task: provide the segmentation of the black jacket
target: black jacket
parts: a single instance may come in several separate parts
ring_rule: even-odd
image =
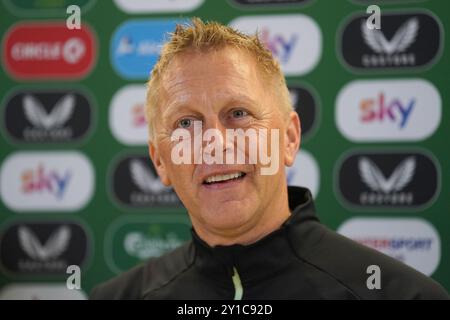
[[[193,232],[193,239],[181,247],[159,258],[152,259],[95,288],[91,294],[91,299],[280,299],[449,299],[448,294],[438,283],[398,261],[376,251],[361,245],[332,231],[318,222],[310,192],[306,189],[289,187],[289,203],[292,213],[289,219],[277,230],[252,245],[246,246],[239,245],[210,247]],[[366,268],[370,265],[378,265],[381,272],[381,289],[368,289]]]

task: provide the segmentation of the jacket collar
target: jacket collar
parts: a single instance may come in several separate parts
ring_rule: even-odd
[[[195,249],[195,265],[200,268],[203,273],[207,274],[220,281],[229,281],[233,273],[233,268],[236,268],[243,284],[249,283],[272,276],[281,271],[296,257],[293,249],[290,235],[292,231],[305,221],[313,219],[318,221],[315,212],[314,205],[310,191],[306,188],[294,187],[288,187],[288,196],[291,215],[283,224],[279,229],[274,231],[258,241],[250,245],[241,245],[219,246],[211,247],[207,244],[192,230],[193,242]]]

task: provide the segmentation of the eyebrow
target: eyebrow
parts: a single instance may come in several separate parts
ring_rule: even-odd
[[[238,95],[235,95],[231,97],[227,103],[228,104],[239,102],[243,102],[251,106],[255,106],[259,105],[254,99],[246,95],[242,94]]]
[[[187,98],[183,98],[181,102],[178,100],[173,101],[168,103],[164,109],[162,110],[161,111],[162,114],[169,114],[169,115],[173,114],[176,110],[177,109],[181,109],[186,108],[190,105],[189,100],[191,99]]]
[[[223,93],[218,93],[218,96],[219,100],[222,95],[227,99],[223,105],[229,105],[235,103],[244,103],[251,106],[256,106],[259,104],[255,100],[248,96],[244,94],[240,94],[236,95],[232,93],[225,92]],[[178,109],[182,110],[183,109],[190,109],[195,112],[195,111],[190,108],[190,106],[192,103],[189,98],[190,94],[186,94],[181,99],[182,101],[177,100],[169,103],[164,109],[162,113],[170,116],[175,113]]]

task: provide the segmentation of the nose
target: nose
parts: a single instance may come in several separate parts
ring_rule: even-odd
[[[207,154],[211,156],[215,156],[215,152],[221,150],[225,155],[227,151],[232,151],[233,147],[230,142],[227,142],[226,136],[226,132],[227,128],[223,123],[218,115],[212,115],[204,118],[203,129],[203,146],[205,154]]]

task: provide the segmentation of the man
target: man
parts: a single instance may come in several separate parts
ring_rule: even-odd
[[[300,144],[300,120],[292,109],[285,80],[278,64],[255,36],[247,36],[217,23],[206,23],[194,18],[191,25],[177,27],[169,42],[163,47],[160,59],[154,68],[149,82],[146,110],[149,127],[149,154],[163,183],[174,188],[187,210],[193,226],[192,241],[164,256],[149,261],[95,288],[90,297],[94,299],[386,299],[445,299],[449,296],[440,285],[420,273],[389,257],[351,241],[320,224],[315,214],[312,197],[308,189],[287,187],[284,166],[292,166]],[[267,153],[276,164],[276,171],[264,171],[270,164],[261,160],[251,162],[251,149],[256,146]],[[254,141],[245,145],[244,149],[227,135],[239,131],[258,133]],[[375,287],[368,284],[367,268],[374,265],[380,268],[381,280]],[[201,140],[201,147],[192,147],[191,143],[199,134],[199,124],[202,132],[209,130],[220,134],[211,139]],[[192,151],[181,164],[174,149],[179,147],[179,143],[185,143],[188,151]],[[223,160],[230,154],[237,160],[239,151],[245,161],[223,162],[205,161],[207,156]],[[179,130],[187,134],[180,141]]]

